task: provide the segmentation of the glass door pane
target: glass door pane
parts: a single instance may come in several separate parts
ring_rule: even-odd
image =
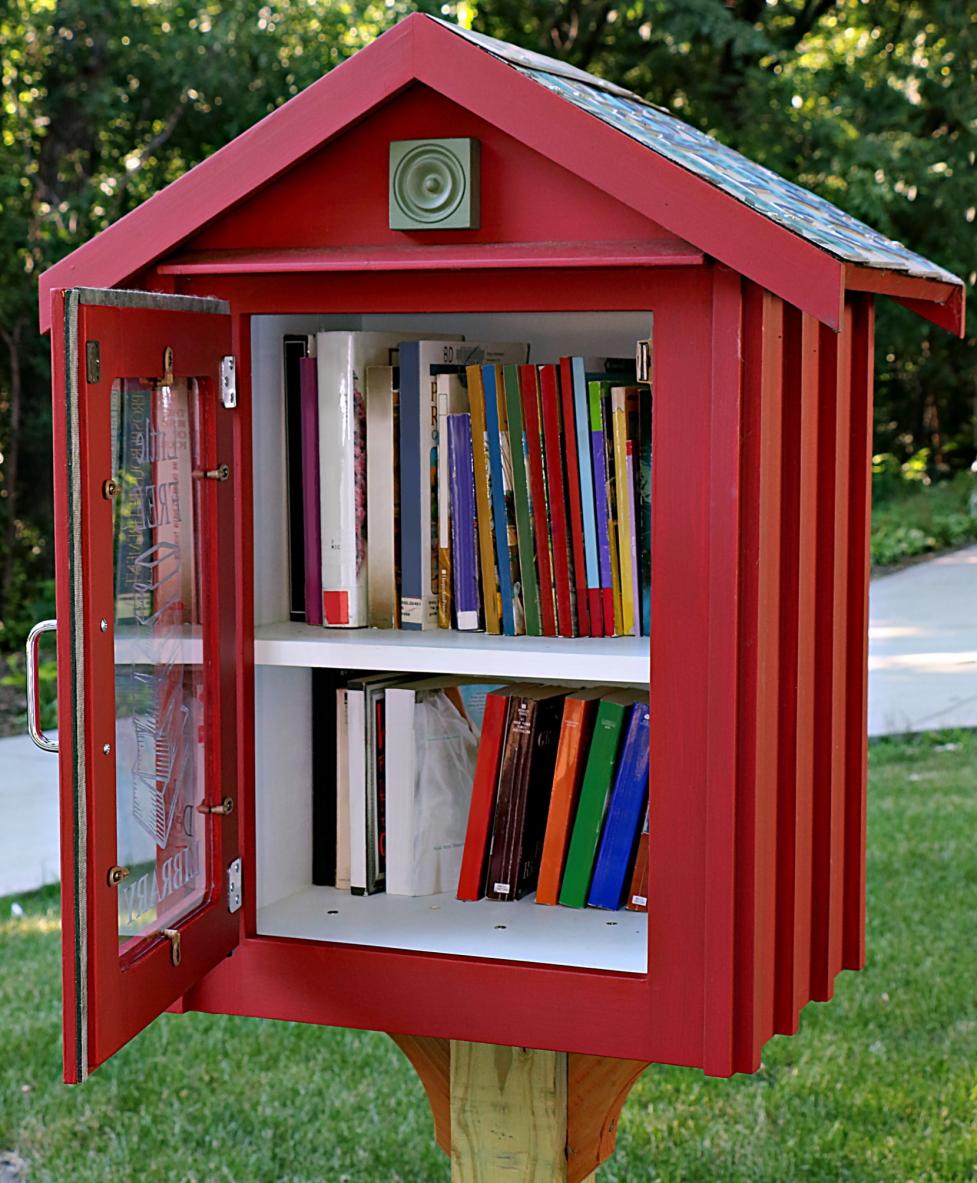
[[[132,956],[146,940],[174,927],[205,901],[209,879],[203,815],[197,811],[205,796],[203,624],[199,555],[201,521],[198,493],[202,447],[198,383],[187,379],[167,384],[125,378],[112,384],[112,411],[115,493],[113,501],[114,559],[117,842],[119,862],[130,871],[118,888],[120,956]]]

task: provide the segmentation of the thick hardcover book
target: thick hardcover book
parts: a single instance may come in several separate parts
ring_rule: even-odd
[[[477,528],[470,414],[449,414],[447,418],[448,465],[450,477],[449,510],[451,549],[450,560],[454,613],[457,628],[462,631],[479,630],[480,623]]]
[[[367,510],[367,562],[368,622],[372,628],[397,628],[399,620],[398,570],[397,549],[399,491],[398,487],[399,453],[397,436],[398,418],[398,369],[393,366],[368,366],[366,370],[366,448],[368,487]]]
[[[486,435],[488,449],[493,526],[502,610],[502,630],[505,635],[521,635],[525,633],[525,619],[522,599],[514,501],[511,457],[501,367],[493,364],[483,364],[482,369],[482,383],[485,403]]]
[[[527,364],[518,367],[524,427],[526,435],[526,450],[532,515],[534,527],[542,635],[557,636],[556,605],[548,521],[549,517],[545,465],[544,460],[538,374],[536,366]]]
[[[335,331],[316,334],[319,407],[320,497],[323,619],[327,627],[362,627],[368,624],[367,593],[367,489],[365,371],[368,365],[389,365],[398,346],[398,335],[388,333]]]
[[[598,548],[598,534],[588,389],[584,359],[578,355],[569,358],[572,381],[573,405],[583,528],[585,578],[586,582],[588,618],[591,636],[604,636],[604,620]]]
[[[590,906],[613,910],[621,908],[632,873],[634,857],[642,819],[648,807],[649,744],[650,712],[647,703],[639,703],[634,706],[618,763],[614,783],[600,840],[588,900]]]
[[[527,442],[523,419],[518,366],[510,364],[503,367],[503,384],[508,426],[508,439],[511,457],[513,490],[518,550],[526,633],[533,636],[542,636],[531,497],[529,483]]]
[[[350,890],[350,814],[349,771],[348,766],[349,750],[347,690],[344,685],[335,690],[336,761],[334,770],[336,789],[336,821],[335,886],[340,889]]]
[[[451,416],[468,412],[468,398],[462,372],[438,372],[435,377],[437,393],[438,417],[437,451],[438,588],[437,611],[439,629],[451,629],[454,614],[451,530],[451,492],[452,476],[449,453],[448,422]]]
[[[568,526],[568,508],[564,462],[564,444],[561,417],[558,369],[555,365],[548,364],[539,366],[541,405],[551,532],[551,544],[557,607],[557,626],[559,636],[578,636],[576,608],[575,577],[573,572],[572,549]]]
[[[479,748],[479,725],[467,713],[458,678],[436,677],[389,688],[386,692],[387,748],[387,835],[386,889],[389,894],[416,896],[455,891],[458,882]]]
[[[493,833],[489,853],[485,895],[495,900],[514,900],[535,889],[540,855],[558,742],[563,701],[568,690],[550,686],[525,686],[512,696],[500,768]]]
[[[486,420],[485,399],[480,365],[471,365],[467,370],[473,452],[473,461],[478,543],[485,626],[486,633],[495,634],[502,633],[502,610],[494,533]]]
[[[605,636],[613,636],[615,631],[611,560],[610,520],[608,502],[608,495],[603,418],[601,406],[602,392],[602,383],[598,381],[588,381],[588,399],[595,502],[600,596]]]
[[[484,897],[488,847],[495,810],[498,776],[505,733],[507,713],[511,695],[517,688],[503,687],[487,696],[482,723],[471,798],[457,888],[458,900],[472,901]]]
[[[647,698],[642,692],[634,690],[620,690],[604,696],[599,705],[571,835],[559,898],[560,905],[585,907],[598,843],[625,725],[636,702]]]
[[[626,387],[611,387],[610,394],[611,426],[612,431],[615,499],[617,510],[616,534],[621,606],[621,632],[625,635],[634,635],[637,604],[634,595],[632,549],[632,525],[631,508],[633,500],[627,460],[627,444]]]
[[[577,445],[574,398],[573,358],[563,357],[560,361],[559,378],[566,478],[566,488],[569,516],[569,532],[571,544],[578,633],[582,636],[592,635],[590,625],[581,482]]]
[[[575,814],[592,732],[600,697],[611,692],[608,688],[587,688],[572,694],[565,700],[548,814],[540,863],[540,871],[536,895],[537,904],[557,905],[562,880],[570,831]]]
[[[625,906],[627,910],[644,912],[648,912],[648,875],[649,835],[649,818],[646,810],[644,825],[638,841],[633,872]]]
[[[337,886],[337,799],[341,795],[336,774],[337,746],[334,675],[329,671],[314,668],[311,672],[312,682],[311,706],[312,712],[312,882],[316,885]]]
[[[322,625],[320,503],[317,363],[315,357],[302,357],[299,361],[301,436],[301,459],[304,584],[304,619],[310,625]]]
[[[289,619],[299,621],[307,619],[305,536],[303,522],[305,489],[304,450],[305,430],[301,388],[301,365],[308,354],[309,336],[288,334],[283,338],[283,371],[286,467],[286,490],[288,533],[289,589]]]

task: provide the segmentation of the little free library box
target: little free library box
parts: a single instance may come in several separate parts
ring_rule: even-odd
[[[964,287],[956,277],[608,81],[423,15],[413,15],[41,276],[39,315],[52,340],[62,844],[65,1079],[80,1082],[164,1010],[228,1013],[701,1068],[715,1076],[756,1070],[765,1040],[795,1030],[806,1002],[831,998],[837,974],[864,961],[867,613],[874,296],[887,295],[954,333],[963,330]],[[522,784],[525,824],[513,888],[495,863],[510,745],[532,774]],[[615,727],[597,797],[598,729],[571,776],[553,753],[573,702],[582,720]],[[411,736],[454,702],[439,725],[460,730],[457,776]],[[629,822],[609,837],[620,787],[631,787]]]

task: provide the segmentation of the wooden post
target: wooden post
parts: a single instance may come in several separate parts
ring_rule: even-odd
[[[412,1063],[425,1088],[431,1106],[437,1143],[452,1159],[452,1183],[579,1183],[592,1178],[598,1166],[614,1153],[618,1115],[635,1081],[647,1066],[645,1062],[408,1036],[391,1036]]]

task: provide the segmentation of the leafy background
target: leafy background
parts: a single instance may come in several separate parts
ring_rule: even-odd
[[[0,65],[4,77],[0,137],[0,390],[0,653],[18,648],[29,625],[50,606],[52,577],[49,378],[46,344],[36,330],[36,281],[40,272],[269,112],[416,7],[557,57],[618,81],[835,203],[974,283],[977,273],[977,86],[977,6],[957,0],[595,0],[480,0],[459,4],[317,0],[189,3],[184,0],[9,0],[0,7]],[[977,443],[977,358],[973,330],[962,342],[883,300],[878,325],[876,451],[892,456],[896,467],[923,460],[924,484],[970,466]],[[937,536],[925,529],[905,546],[932,550]]]

